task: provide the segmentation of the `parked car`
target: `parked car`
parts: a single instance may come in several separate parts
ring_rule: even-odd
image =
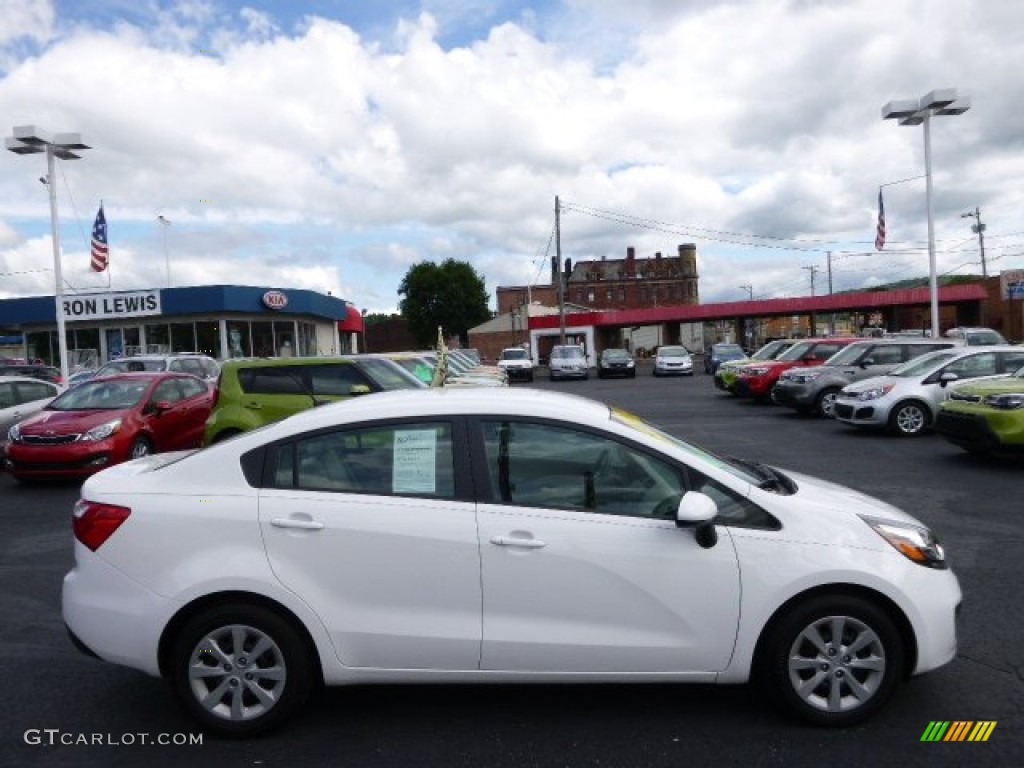
[[[1004,345],[1008,344],[1007,340],[997,331],[990,328],[978,327],[956,327],[946,331],[944,335],[947,338],[960,339],[966,346],[981,346]]]
[[[213,403],[213,393],[204,381],[188,374],[142,372],[94,379],[64,392],[38,412],[9,429],[5,468],[19,480],[25,481],[48,476],[85,476],[115,464],[156,452],[175,451],[200,446],[205,422]]]
[[[209,445],[248,430],[263,426],[307,409],[340,399],[395,389],[422,388],[428,386],[393,361],[381,357],[355,355],[340,357],[265,358],[235,359],[224,361],[217,384],[214,405],[205,426],[203,444]]]
[[[532,382],[534,378],[533,362],[528,350],[519,346],[503,349],[496,364],[504,370],[509,381],[523,381]]]
[[[11,364],[0,365],[0,376],[6,376],[27,377],[58,384],[62,383],[61,371],[57,368],[52,366],[27,363]]]
[[[770,360],[774,360],[796,343],[797,339],[778,339],[767,343],[759,349],[749,358],[745,360],[726,361],[720,364],[714,375],[714,387],[734,395],[736,394],[737,369],[745,365]]]
[[[29,377],[0,376],[0,447],[5,446],[9,429],[15,424],[39,411],[60,394],[63,388],[54,383]]]
[[[704,370],[706,374],[713,375],[723,362],[745,360],[749,357],[739,344],[723,343],[712,344],[705,353],[704,360]]]
[[[552,381],[570,378],[589,379],[589,365],[585,349],[580,345],[556,345],[552,348],[549,358],[549,379]]]
[[[319,684],[414,683],[666,682],[733,683],[760,680],[784,709],[818,725],[847,726],[876,714],[904,678],[938,668],[955,658],[960,586],[930,529],[891,505],[829,482],[750,461],[717,457],[604,403],[547,391],[513,388],[499,398],[481,388],[392,392],[319,407],[196,453],[156,456],[99,473],[84,484],[74,512],[75,561],[62,586],[63,617],[77,647],[109,661],[167,678],[185,708],[206,730],[238,736],[257,734],[286,722]],[[81,707],[97,706],[85,689],[77,694]]]
[[[821,365],[804,368],[793,368],[782,373],[772,390],[772,400],[778,404],[793,408],[800,412],[832,418],[835,400],[839,391],[848,384],[868,377],[881,375],[912,359],[936,350],[951,348],[960,344],[956,339],[938,340],[876,339],[855,342],[841,349]]]
[[[883,376],[869,378],[849,385],[840,391],[834,406],[835,415],[838,420],[854,426],[881,429],[887,428],[899,435],[916,436],[930,428],[941,402],[947,398],[950,383],[964,380],[1005,375],[1016,371],[1024,365],[1024,348],[1009,346],[989,347],[959,347],[931,353],[910,361]]]
[[[935,431],[954,444],[971,453],[1024,453],[1024,367],[1010,377],[968,382],[952,387],[946,400],[941,403],[934,425]]]
[[[633,357],[627,350],[618,348],[609,348],[602,351],[598,363],[598,375],[600,379],[611,376],[623,376],[635,378],[636,374],[636,366]]]
[[[693,365],[692,358],[687,348],[681,345],[662,345],[657,348],[654,363],[653,376],[676,375],[693,376]]]
[[[114,359],[100,367],[95,374],[96,378],[118,373],[144,371],[167,371],[188,373],[208,381],[214,381],[219,374],[220,366],[214,358],[198,353],[176,353],[166,354],[136,355]]]
[[[732,391],[742,397],[749,397],[758,402],[766,403],[771,401],[772,390],[782,373],[795,367],[809,367],[819,365],[844,347],[859,341],[859,337],[830,337],[800,340],[775,359],[741,366],[736,369],[736,380]]]

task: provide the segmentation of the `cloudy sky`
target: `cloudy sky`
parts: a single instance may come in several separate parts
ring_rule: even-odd
[[[675,252],[680,243],[697,243],[703,301],[740,300],[749,284],[757,297],[809,295],[815,266],[817,294],[827,291],[826,265],[831,251],[835,291],[927,275],[923,129],[881,120],[882,104],[954,86],[973,103],[963,116],[934,118],[931,132],[936,238],[940,273],[981,273],[978,240],[962,213],[981,208],[989,273],[1024,267],[1024,8],[1018,0],[386,0],[252,0],[0,0],[0,112],[6,137],[17,124],[79,133],[92,148],[78,161],[58,162],[56,177],[66,290],[89,291],[108,283],[88,269],[90,227],[101,199],[108,219],[113,290],[158,287],[180,285],[228,283],[327,290],[369,311],[393,310],[400,281],[413,263],[450,258],[472,262],[488,287],[548,281],[556,195],[562,202],[562,255],[578,259]],[[0,297],[53,294],[54,275],[44,157],[3,152],[0,156]],[[879,186],[883,185],[890,238],[881,254],[873,250]]]

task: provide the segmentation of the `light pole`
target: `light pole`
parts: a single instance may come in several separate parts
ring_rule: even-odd
[[[5,138],[5,147],[14,154],[28,154],[47,153],[47,183],[50,207],[55,280],[55,302],[61,377],[66,384],[69,378],[68,352],[66,335],[60,246],[54,158],[69,160],[81,158],[75,151],[91,148],[83,143],[79,133],[50,134],[34,126],[18,126],[13,128],[13,137]]]
[[[984,244],[984,232],[987,226],[981,221],[980,211],[980,207],[976,206],[975,210],[966,212],[961,214],[961,218],[974,218],[976,223],[972,225],[972,231],[978,235],[981,265],[983,278],[988,278]]]
[[[882,109],[882,119],[897,119],[900,125],[913,126],[923,124],[929,261],[929,278],[931,313],[931,332],[933,337],[937,337],[940,330],[933,213],[930,132],[930,123],[932,115],[958,115],[970,109],[970,97],[959,97],[955,89],[942,89],[929,92],[919,100],[898,100],[887,103]]]
[[[167,288],[171,288],[171,276],[168,245],[168,237],[167,230],[171,223],[171,222],[162,215],[158,215],[157,220],[162,225],[163,233],[163,242],[165,259],[166,273],[166,280]]]

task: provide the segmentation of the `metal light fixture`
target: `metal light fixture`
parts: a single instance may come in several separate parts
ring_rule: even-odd
[[[81,159],[76,152],[91,148],[82,142],[79,133],[50,134],[34,126],[18,126],[13,128],[13,137],[5,138],[5,147],[15,154],[32,154],[45,153],[47,157],[47,175],[44,182],[48,188],[49,194],[55,279],[55,294],[56,316],[61,375],[65,383],[69,380],[68,356],[65,321],[57,203],[54,170],[54,157],[64,160]]]
[[[907,126],[924,125],[924,143],[929,265],[929,280],[931,311],[931,332],[933,337],[938,337],[940,329],[932,195],[930,123],[932,115],[958,115],[967,111],[971,106],[969,97],[960,97],[955,89],[941,89],[932,91],[918,100],[899,100],[891,101],[882,107],[882,119],[897,119],[900,125]]]

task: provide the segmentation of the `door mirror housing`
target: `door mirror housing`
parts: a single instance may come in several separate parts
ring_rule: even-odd
[[[717,542],[717,534],[713,521],[718,513],[717,505],[710,497],[700,492],[691,491],[684,494],[679,503],[676,514],[676,526],[680,528],[694,528],[695,539],[700,547],[705,548],[713,547]]]
[[[945,387],[949,384],[955,381],[959,380],[959,376],[955,373],[951,372],[943,372],[939,378],[939,383],[940,387]]]
[[[356,384],[351,386],[349,393],[350,396],[356,396],[363,395],[372,393],[370,387],[364,384]]]

